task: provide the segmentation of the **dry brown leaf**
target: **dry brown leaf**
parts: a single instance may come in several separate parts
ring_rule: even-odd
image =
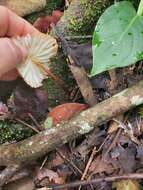
[[[108,134],[110,134],[116,131],[117,131],[117,130],[119,127],[117,123],[113,121],[112,121],[108,130]]]
[[[114,169],[112,165],[108,163],[105,162],[101,157],[102,156],[98,156],[95,160],[94,159],[89,169],[89,171],[95,174],[99,173],[100,174],[104,172],[108,173],[108,174],[112,173]]]
[[[20,16],[24,16],[36,11],[38,11],[45,7],[46,3],[46,0],[2,0],[1,2],[0,0],[0,5],[3,5],[7,7],[13,11]]]
[[[66,104],[62,104],[58,106],[57,106],[51,110],[48,114],[49,117],[52,117],[53,123],[53,125],[57,125],[59,123],[63,121],[68,120],[74,116],[74,115],[79,113],[84,110],[87,109],[87,105],[86,104],[74,103],[64,103]]]
[[[56,167],[62,165],[65,161],[56,151],[55,156],[52,160],[51,167]],[[67,158],[69,158],[70,154],[68,147],[64,145],[65,146],[60,147],[58,150],[58,152],[62,155]]]
[[[138,182],[137,181],[129,180],[122,180],[118,182],[114,182],[113,185],[113,187],[117,189],[115,190],[140,190],[140,186]]]
[[[54,10],[51,15],[43,16],[39,17],[34,23],[33,26],[41,32],[43,33],[47,33],[47,32],[49,33],[51,29],[52,29],[51,24],[52,23],[56,24],[60,19],[63,14],[64,13],[58,10]]]
[[[35,180],[38,181],[36,180],[41,181],[45,178],[47,178],[49,183],[63,184],[64,183],[64,179],[59,176],[57,172],[55,172],[52,170],[50,170],[46,168],[41,168],[43,169],[38,168],[36,169],[36,173]]]

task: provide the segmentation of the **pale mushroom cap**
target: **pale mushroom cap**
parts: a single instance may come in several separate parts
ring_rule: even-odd
[[[28,55],[26,59],[21,63],[17,66],[17,68],[20,74],[23,78],[27,84],[34,88],[40,87],[42,85],[42,81],[46,78],[47,78],[48,72],[46,72],[46,69],[49,69],[50,59],[50,58],[54,57],[57,53],[58,47],[58,45],[56,41],[52,36],[43,34],[35,35],[28,35],[24,37],[18,37],[12,40],[17,44],[15,45],[21,45],[27,49],[28,49]]]

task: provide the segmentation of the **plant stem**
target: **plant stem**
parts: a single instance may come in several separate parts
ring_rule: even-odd
[[[142,16],[143,14],[143,0],[141,0],[138,8],[137,15]]]

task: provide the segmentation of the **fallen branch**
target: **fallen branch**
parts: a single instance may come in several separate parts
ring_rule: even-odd
[[[143,81],[140,81],[138,84],[121,92],[114,96],[82,112],[78,115],[74,117],[70,120],[64,123],[58,124],[56,127],[43,131],[36,135],[22,141],[14,144],[6,145],[5,144],[0,146],[0,165],[21,164],[29,162],[38,158],[44,155],[50,151],[66,143],[71,140],[89,132],[96,127],[108,121],[115,116],[125,112],[131,108],[143,103]]]

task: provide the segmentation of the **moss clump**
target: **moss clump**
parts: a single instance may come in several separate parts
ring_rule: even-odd
[[[69,69],[65,58],[63,54],[61,52],[57,57],[53,59],[50,67],[51,67],[50,69],[54,75],[60,79],[64,82],[64,89],[55,81],[49,77],[48,79],[44,81],[44,84],[42,88],[47,91],[48,95],[48,101],[49,107],[53,107],[60,104],[68,101],[68,93],[69,89],[75,85],[74,80],[71,74]]]
[[[105,0],[87,0],[89,1],[83,0],[79,0],[79,6],[76,6],[79,8],[79,12],[81,13],[77,14],[78,10],[77,10],[76,14],[73,14],[67,11],[67,15],[69,24],[67,29],[65,30],[69,31],[70,34],[77,35],[83,35],[92,34],[97,20],[98,20],[99,17],[103,12],[109,5],[109,1]],[[74,10],[74,5],[73,7],[73,12]]]
[[[47,0],[47,3],[44,9],[39,12],[36,12],[29,15],[24,18],[29,21],[29,22],[33,24],[36,19],[40,16],[49,15],[51,14],[53,10],[57,9],[61,9],[63,4],[63,0]]]
[[[31,136],[34,134],[33,130],[29,129],[26,127],[20,124],[9,121],[0,121],[0,144],[2,144],[8,142],[19,141]]]

